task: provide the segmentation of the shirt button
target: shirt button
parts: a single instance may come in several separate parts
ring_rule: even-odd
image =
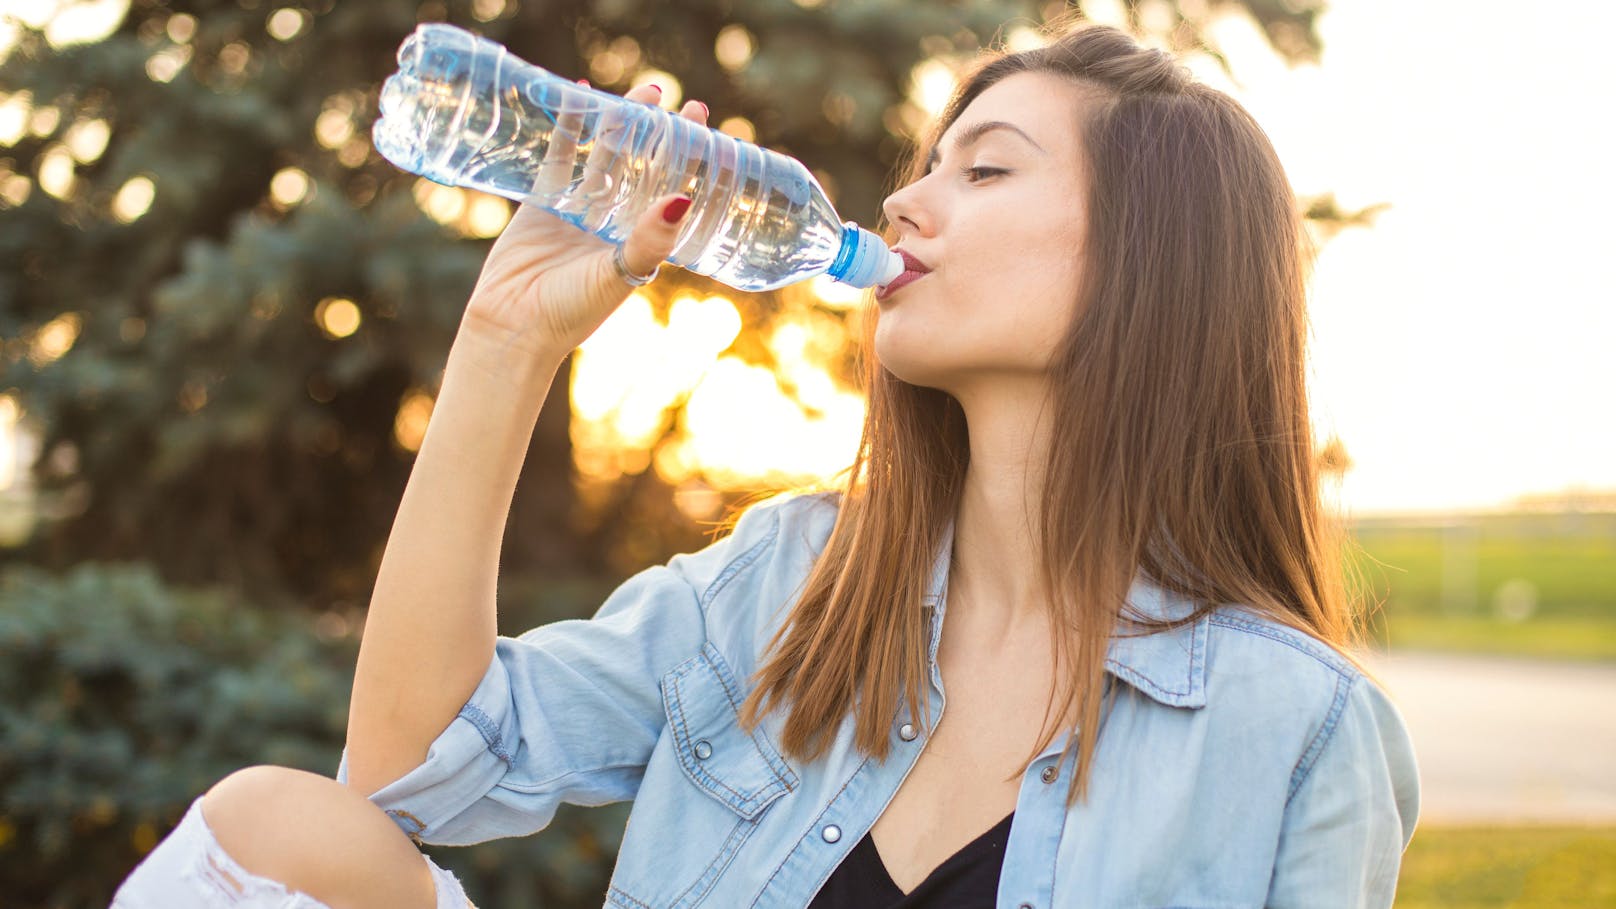
[[[913,724],[909,723],[904,723],[899,730],[899,737],[905,741],[913,741],[917,736],[917,732]]]
[[[1041,773],[1041,778],[1044,783],[1053,783],[1059,776],[1059,771],[1057,767],[1053,766],[1047,766]]]
[[[828,843],[835,843],[839,841],[841,837],[841,831],[839,826],[833,824],[825,826],[822,830],[822,838]]]
[[[697,742],[694,748],[695,756],[700,760],[704,760],[710,757],[712,752],[711,746],[708,741],[703,740]]]

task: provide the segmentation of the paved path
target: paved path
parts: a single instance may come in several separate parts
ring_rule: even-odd
[[[1370,654],[1365,658],[1397,703],[1413,737],[1422,780],[1421,824],[1531,823],[1616,824],[1616,663],[1576,663],[1531,659],[1397,651]]]

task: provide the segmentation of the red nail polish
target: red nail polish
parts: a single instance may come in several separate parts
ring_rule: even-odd
[[[681,198],[669,203],[664,209],[662,216],[667,223],[676,223],[683,217],[692,203],[692,198]]]
[[[708,106],[703,103],[699,101],[694,102],[698,104],[702,107],[704,118],[708,117],[710,113]]]
[[[579,84],[581,84],[586,87],[591,87],[589,82],[586,78],[577,80]]]
[[[657,90],[659,94],[662,93],[662,89],[659,85],[652,83],[651,87]]]

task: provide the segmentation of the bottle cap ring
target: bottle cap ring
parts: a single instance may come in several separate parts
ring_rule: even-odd
[[[614,268],[620,276],[632,286],[641,286],[649,283],[656,278],[660,270],[660,263],[649,275],[641,276],[633,274],[623,257],[624,245],[620,244],[613,249],[612,261]]]

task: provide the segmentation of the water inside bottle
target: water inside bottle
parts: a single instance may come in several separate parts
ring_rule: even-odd
[[[575,226],[614,244],[624,242],[636,217],[660,196],[683,192],[695,200],[669,261],[743,290],[756,291],[785,286],[826,270],[843,245],[844,227],[811,173],[797,160],[765,150],[695,122],[561,78],[513,56],[504,47],[442,23],[426,23],[404,42],[397,57],[401,68],[384,82],[374,140],[379,152],[399,166],[445,185],[469,187],[546,209]]]

